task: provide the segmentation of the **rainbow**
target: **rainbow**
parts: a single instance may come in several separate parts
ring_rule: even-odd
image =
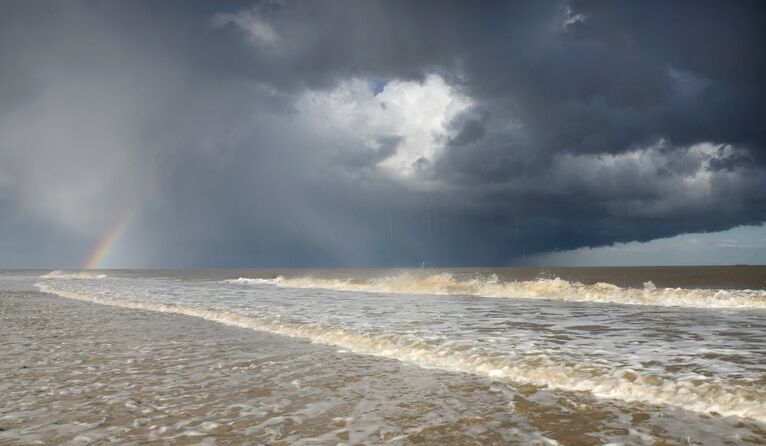
[[[126,210],[114,226],[108,231],[88,257],[87,262],[83,265],[83,269],[100,269],[104,261],[109,255],[126,230],[129,224],[140,210],[143,200],[138,200],[138,202]]]

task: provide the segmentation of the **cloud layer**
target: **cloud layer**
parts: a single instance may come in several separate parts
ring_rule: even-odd
[[[0,4],[0,247],[0,264],[11,266],[76,266],[136,201],[141,207],[111,259],[112,266],[305,266],[490,265],[515,264],[536,253],[656,239],[691,232],[715,231],[766,221],[766,85],[766,67],[759,42],[766,41],[766,9],[758,2],[343,2],[90,2],[18,2]]]

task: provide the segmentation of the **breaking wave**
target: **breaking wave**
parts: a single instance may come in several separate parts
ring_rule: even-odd
[[[49,279],[62,279],[66,280],[73,279],[99,279],[108,277],[104,274],[86,271],[68,271],[56,270],[44,275],[40,278]]]
[[[265,284],[270,285],[275,285],[282,281],[282,277],[280,276],[272,279],[254,278],[244,278],[242,277],[235,279],[224,280],[225,283],[237,284],[248,285],[261,285]]]
[[[317,343],[335,346],[357,353],[416,363],[422,366],[488,376],[493,378],[569,391],[585,391],[599,397],[659,405],[664,404],[699,413],[715,412],[725,416],[739,416],[766,422],[766,387],[741,383],[724,383],[713,380],[672,380],[622,367],[612,367],[602,364],[578,363],[552,359],[544,354],[512,354],[488,350],[454,342],[437,342],[412,336],[389,333],[370,333],[347,328],[280,320],[263,316],[246,315],[230,311],[151,302],[109,299],[98,295],[56,288],[50,281],[36,284],[41,291],[79,300],[120,307],[194,316],[224,324],[308,340]]]
[[[241,284],[269,284],[287,288],[314,288],[344,291],[406,294],[467,295],[496,298],[520,298],[624,304],[691,307],[704,308],[766,308],[766,290],[719,290],[672,288],[658,288],[650,281],[645,283],[643,288],[625,288],[603,282],[588,284],[556,278],[552,279],[545,278],[529,281],[500,281],[496,275],[460,280],[449,274],[421,275],[405,273],[399,275],[368,279],[333,279],[306,277],[279,277],[272,279],[256,279],[240,278],[226,282]]]

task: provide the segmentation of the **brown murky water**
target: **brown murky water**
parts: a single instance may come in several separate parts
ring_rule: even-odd
[[[617,287],[593,287],[604,272],[558,280],[535,275],[534,285],[519,275],[514,286],[504,273],[465,271],[366,271],[261,272],[247,271],[181,272],[107,272],[105,277],[40,277],[40,273],[5,273],[0,300],[0,444],[658,444],[766,444],[766,343],[763,339],[766,316],[757,292],[740,294],[711,287],[683,288],[685,295],[665,291],[661,277],[627,274],[642,284],[635,292]],[[74,300],[35,291],[34,283],[40,288]]]

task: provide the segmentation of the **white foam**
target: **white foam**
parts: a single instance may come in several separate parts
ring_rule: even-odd
[[[44,275],[40,278],[51,279],[62,279],[66,280],[77,279],[100,279],[108,277],[105,274],[87,271],[68,271],[56,270]]]
[[[224,280],[225,283],[245,285],[276,285],[282,280],[282,276],[279,276],[272,279],[254,278],[246,278],[242,277],[235,279]]]
[[[624,288],[605,282],[588,284],[556,278],[527,281],[500,281],[496,275],[460,280],[447,273],[428,275],[405,273],[399,275],[368,279],[330,279],[307,277],[279,277],[273,280],[275,285],[287,288],[314,288],[344,291],[407,294],[464,295],[499,298],[522,298],[621,304],[669,306],[707,308],[766,308],[766,290],[719,290],[672,288],[658,288],[650,281],[645,283],[643,289]],[[260,280],[264,284],[263,279],[248,279],[240,278],[238,283],[244,283],[248,280]]]
[[[37,283],[39,290],[75,299],[114,306],[193,316],[229,325],[274,333],[339,347],[352,352],[417,363],[421,366],[484,375],[489,377],[571,391],[585,391],[600,397],[660,405],[665,404],[700,413],[716,412],[725,416],[739,416],[766,422],[766,389],[761,386],[719,382],[712,380],[670,380],[621,367],[612,367],[596,364],[555,361],[543,353],[511,355],[490,351],[456,343],[442,343],[387,333],[368,333],[348,328],[294,322],[241,314],[230,311],[148,302],[108,299],[98,295],[57,288],[52,282]]]

